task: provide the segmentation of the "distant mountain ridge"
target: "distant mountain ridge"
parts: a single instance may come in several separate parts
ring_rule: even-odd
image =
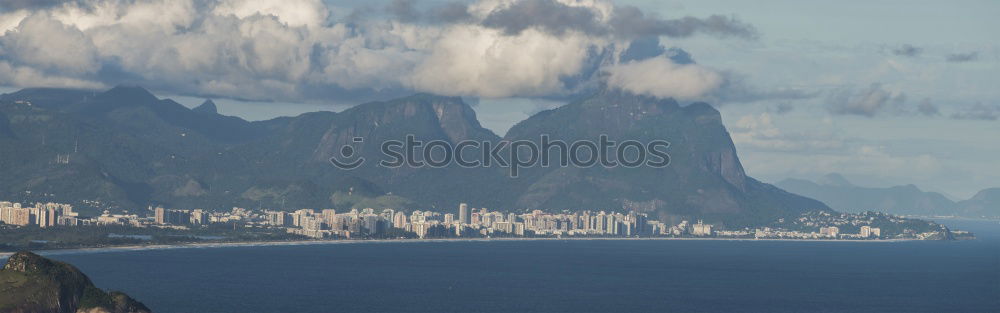
[[[786,190],[822,201],[835,210],[850,212],[858,212],[871,210],[904,215],[943,216],[987,217],[1000,217],[1000,188],[985,189],[971,199],[956,202],[937,192],[924,191],[912,184],[884,188],[864,187],[855,185],[838,173],[830,173],[820,178],[815,182],[802,179],[785,179],[774,185]]]
[[[185,208],[267,207],[280,209],[403,206],[410,208],[453,208],[460,202],[494,209],[633,209],[646,211],[663,220],[697,218],[743,224],[773,220],[776,216],[812,210],[829,210],[823,203],[784,191],[746,176],[719,112],[704,102],[683,106],[675,102],[608,90],[552,110],[543,111],[516,125],[502,138],[481,126],[473,109],[460,98],[419,94],[394,100],[364,103],[339,113],[318,112],[254,122],[220,114],[210,100],[191,110],[169,99],[159,99],[141,87],[120,86],[104,92],[45,89],[28,89],[0,96],[0,129],[10,129],[9,136],[0,136],[0,147],[13,153],[0,154],[1,175],[15,178],[0,181],[0,198],[76,202],[84,198],[109,207],[140,208],[151,205]],[[425,141],[440,140],[454,144],[464,140],[498,143],[502,141],[539,140],[542,134],[565,141],[594,140],[602,133],[614,140],[668,140],[672,164],[660,169],[532,167],[516,178],[509,177],[507,169],[494,166],[469,168],[453,165],[442,168],[380,167],[380,143],[387,139],[402,140],[409,134]],[[340,154],[343,145],[352,145],[368,160],[363,167],[350,171],[334,168],[327,160]]]
[[[976,217],[1000,217],[1000,188],[989,188],[981,191],[968,200],[959,201],[956,206],[961,210],[962,215]]]

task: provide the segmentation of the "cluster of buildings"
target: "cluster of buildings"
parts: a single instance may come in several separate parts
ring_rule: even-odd
[[[860,226],[859,233],[855,234],[847,233],[841,233],[839,227],[835,226],[821,227],[818,232],[795,231],[776,228],[767,227],[755,229],[753,236],[758,239],[877,239],[882,238],[881,229],[876,227],[866,226]]]
[[[6,201],[0,201],[0,221],[7,225],[47,227],[60,226],[120,225],[140,227],[152,224],[177,225],[188,224],[187,220],[193,215],[186,210],[165,210],[161,208],[156,208],[156,216],[154,220],[135,214],[115,214],[105,211],[101,215],[93,217],[81,217],[78,212],[74,212],[72,205],[55,203],[37,203],[30,207],[24,206],[20,203],[14,203]],[[193,210],[196,212],[193,216],[198,217],[208,215],[207,211],[199,210]],[[162,219],[169,215],[170,221]],[[167,211],[171,214],[162,214]],[[207,220],[202,219],[206,225]]]
[[[15,203],[4,201],[0,201],[0,222],[11,225],[23,226],[34,225],[41,227],[49,227],[59,225],[76,225],[78,222],[78,214],[72,210],[72,206],[66,204],[48,203],[37,203],[31,207],[24,207],[19,203]]]
[[[652,235],[663,228],[662,223],[648,222],[646,215],[634,212],[625,213],[589,212],[554,214],[536,210],[521,214],[489,210],[485,208],[473,209],[462,203],[455,214],[417,210],[410,213],[388,209],[378,212],[370,208],[361,210],[353,209],[344,213],[329,209],[319,211],[306,209],[292,212],[266,211],[265,224],[275,227],[287,227],[289,232],[316,238],[338,237],[349,238],[360,235],[380,236],[399,231],[415,233],[419,238],[434,237],[516,237],[537,235],[544,236],[630,236]]]
[[[271,210],[249,210],[237,207],[227,212],[201,210],[180,210],[148,207],[148,216],[133,214],[111,214],[106,211],[100,216],[85,218],[79,216],[69,204],[38,203],[31,207],[22,207],[20,203],[0,202],[0,221],[8,225],[48,227],[59,225],[71,226],[90,225],[127,225],[137,227],[155,227],[185,229],[216,223],[237,223],[249,228],[282,229],[286,232],[316,238],[347,238],[368,237],[395,238],[415,235],[420,238],[465,237],[527,237],[531,236],[556,237],[570,236],[581,237],[650,237],[656,236],[791,239],[872,239],[883,238],[881,229],[863,224],[872,222],[850,215],[825,212],[804,216],[792,221],[793,229],[819,229],[815,231],[790,230],[780,227],[747,228],[740,230],[722,230],[701,221],[694,223],[686,221],[673,225],[649,219],[646,213],[594,211],[550,213],[539,210],[519,213],[492,211],[485,208],[474,209],[463,203],[454,212],[444,213],[426,210],[405,211],[385,209],[378,212],[371,208],[338,212],[333,209],[302,209],[290,212]],[[840,233],[843,226],[860,230],[857,234]]]
[[[169,210],[161,207],[154,208],[154,223],[160,225],[205,225],[210,224],[211,220],[210,218],[211,214],[207,211],[199,209],[191,210]]]
[[[453,214],[424,210],[407,212],[391,209],[376,210],[371,208],[338,212],[333,209],[302,209],[290,212],[273,210],[250,210],[235,208],[229,212],[211,212],[200,210],[174,210],[155,208],[152,224],[158,227],[180,227],[237,221],[249,227],[284,228],[286,232],[316,238],[396,237],[411,232],[420,238],[465,237],[583,236],[604,237],[628,237],[643,236],[680,235],[713,236],[712,225],[700,223],[692,224],[685,221],[677,225],[667,225],[658,221],[650,221],[645,213],[598,212],[550,213],[538,210],[522,213],[491,211],[485,208],[473,209],[463,202]]]

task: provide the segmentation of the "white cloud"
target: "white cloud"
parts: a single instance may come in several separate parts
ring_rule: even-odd
[[[634,93],[649,95],[662,98],[695,99],[703,96],[719,87],[723,82],[722,76],[716,72],[696,64],[677,64],[665,57],[656,57],[645,60],[610,66],[606,69],[609,75],[607,82],[609,86],[620,88]]]
[[[409,85],[415,89],[450,95],[473,95],[494,98],[516,95],[525,96],[545,95],[562,89],[562,77],[570,76],[580,72],[590,48],[607,44],[603,40],[591,38],[581,34],[573,34],[559,37],[533,30],[528,30],[513,36],[506,36],[499,30],[476,26],[449,27],[432,48],[432,52],[426,60],[416,67]]]
[[[274,16],[280,21],[290,26],[300,26],[319,27],[323,25],[329,15],[329,11],[325,5],[321,0],[221,0],[219,4],[214,8],[213,13],[217,15],[234,15],[239,18],[245,18],[257,14]]]
[[[0,13],[0,33],[5,33],[16,28],[24,18],[28,16],[30,12],[26,10],[17,10],[9,12]]]
[[[20,66],[14,66],[5,61],[0,61],[0,81],[7,82],[13,85],[24,86],[57,86],[75,88],[88,88],[93,89],[107,87],[101,83],[74,78],[61,76],[47,75],[32,68]]]
[[[0,50],[6,58],[16,61],[23,66],[30,67],[39,71],[50,71],[67,75],[81,75],[93,73],[100,69],[100,65],[96,57],[96,48],[88,37],[82,32],[74,27],[66,25],[43,14],[36,14],[24,18],[16,28],[7,32],[4,36],[0,37]]]
[[[483,0],[468,6],[469,19],[451,23],[426,23],[385,20],[359,20],[346,23],[331,19],[331,8],[320,0],[79,0],[57,5],[0,14],[0,27],[9,30],[0,36],[0,60],[6,64],[0,76],[0,84],[30,86],[36,83],[59,86],[108,85],[131,83],[146,85],[165,92],[267,100],[303,100],[339,92],[420,91],[449,95],[491,97],[567,95],[597,79],[600,65],[608,72],[611,86],[660,97],[695,98],[718,87],[722,79],[719,74],[698,65],[677,65],[663,58],[620,64],[613,59],[628,42],[612,22],[618,11],[641,17],[651,31],[683,37],[699,32],[724,35],[730,32],[745,32],[749,26],[729,18],[721,23],[691,17],[675,20],[663,20],[630,7],[621,8],[602,0],[552,2],[547,8],[551,13],[570,9],[577,13],[566,18],[594,16],[593,20],[579,21],[593,24],[594,29],[616,30],[583,32],[533,19],[533,24],[515,33],[483,24],[483,20],[522,1],[506,0]]]

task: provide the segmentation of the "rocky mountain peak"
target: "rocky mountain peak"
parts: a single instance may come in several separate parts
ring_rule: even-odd
[[[192,110],[196,112],[210,114],[218,114],[218,110],[216,104],[210,99],[206,99],[203,103],[193,109]]]

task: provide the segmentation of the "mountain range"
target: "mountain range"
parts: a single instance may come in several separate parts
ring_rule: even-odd
[[[317,112],[253,122],[220,114],[211,100],[191,110],[169,99],[160,99],[139,86],[119,86],[106,91],[32,88],[0,96],[0,174],[0,199],[19,201],[54,201],[72,203],[85,210],[146,208],[151,205],[179,208],[227,209],[234,206],[272,209],[387,207],[450,210],[462,202],[493,209],[621,210],[630,209],[648,212],[662,220],[694,218],[737,224],[761,223],[784,215],[829,208],[821,202],[787,192],[747,176],[718,111],[705,103],[682,105],[673,100],[652,98],[608,89],[551,110],[542,111],[513,126],[503,138],[481,126],[472,107],[459,98],[420,94],[398,99],[361,104],[341,112]],[[526,168],[516,177],[510,177],[508,169],[496,166],[466,168],[454,164],[443,167],[381,167],[376,160],[384,160],[379,143],[412,135],[421,140],[499,142],[521,140],[538,142],[543,134],[556,141],[597,140],[602,133],[612,140],[667,140],[671,164],[661,168],[627,168],[538,166]],[[358,154],[369,160],[359,168],[345,171],[332,166],[328,160],[340,154],[343,145],[357,146]]]
[[[981,191],[968,200],[954,201],[937,192],[924,191],[912,184],[880,188],[859,186],[852,183],[840,174],[830,173],[814,181],[802,179],[786,179],[774,184],[785,190],[820,200],[836,210],[848,212],[877,211],[903,215],[983,217],[1000,217],[1000,188],[990,188]]]

